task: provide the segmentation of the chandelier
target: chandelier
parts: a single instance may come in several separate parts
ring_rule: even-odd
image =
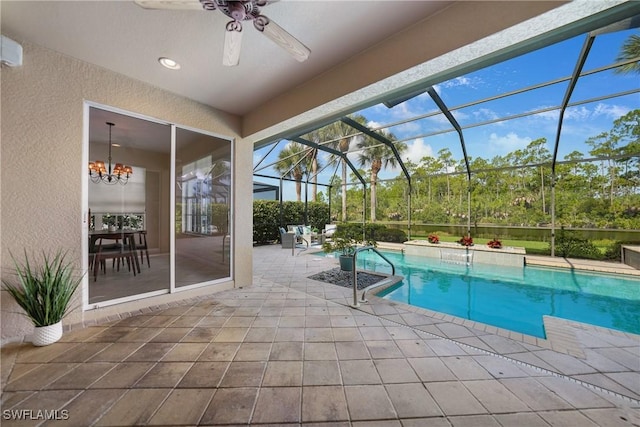
[[[111,134],[114,123],[106,122],[109,127],[109,143],[108,166],[108,170],[103,161],[99,160],[93,162],[89,162],[89,175],[92,182],[97,183],[102,182],[106,184],[112,184],[119,183],[123,185],[127,183],[130,176],[133,172],[132,168],[121,163],[115,163],[112,169],[112,158],[111,154],[112,148]]]

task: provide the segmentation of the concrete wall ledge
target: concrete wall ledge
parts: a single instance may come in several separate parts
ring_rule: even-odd
[[[485,245],[475,245],[467,247],[456,243],[444,242],[433,244],[425,240],[412,240],[404,243],[404,252],[408,255],[414,255],[440,259],[453,262],[465,262],[498,265],[522,267],[525,264],[524,259],[526,252],[524,248],[520,247],[512,247],[504,246],[499,249],[491,248]]]
[[[621,248],[622,253],[621,256],[622,263],[630,266],[636,269],[640,269],[640,246],[632,245],[623,245]]]

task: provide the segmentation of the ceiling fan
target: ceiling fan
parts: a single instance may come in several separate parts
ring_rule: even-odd
[[[164,0],[134,0],[137,5],[147,9],[191,9],[212,11],[217,9],[232,19],[226,26],[226,31],[223,58],[223,66],[234,66],[238,64],[239,60],[243,28],[242,21],[253,21],[254,27],[284,49],[298,61],[302,62],[308,59],[310,52],[308,48],[293,36],[267,17],[261,14],[261,8],[278,0]]]

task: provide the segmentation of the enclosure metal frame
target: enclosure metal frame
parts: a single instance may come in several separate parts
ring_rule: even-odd
[[[341,121],[354,129],[355,133],[345,136],[349,138],[364,134],[375,139],[390,148],[399,164],[408,183],[408,232],[411,239],[411,202],[412,188],[411,177],[393,142],[377,131],[434,116],[441,113],[445,116],[453,128],[415,136],[394,142],[404,142],[454,131],[458,134],[465,164],[468,186],[467,207],[467,235],[471,234],[471,206],[472,174],[492,171],[550,165],[549,163],[521,165],[472,171],[470,167],[464,137],[464,129],[515,119],[544,112],[559,110],[559,115],[551,162],[551,255],[555,257],[555,232],[556,228],[555,205],[556,165],[566,163],[579,163],[589,161],[612,159],[611,157],[600,157],[570,161],[558,161],[557,157],[559,149],[565,110],[570,107],[602,100],[639,93],[640,89],[626,91],[570,103],[571,96],[580,77],[586,76],[613,69],[629,63],[640,61],[640,57],[618,62],[582,73],[582,70],[597,35],[640,26],[640,15],[634,15],[617,22],[610,23],[598,29],[588,32],[571,76],[556,79],[449,108],[445,104],[431,85],[423,88],[414,86],[404,94],[395,95],[392,99],[380,102],[390,108],[423,93],[427,92],[439,110],[399,121],[382,125],[372,128],[358,123],[347,115],[326,123],[322,123],[285,139],[300,143],[309,147],[330,153],[345,162],[363,186],[363,225],[366,218],[366,182],[347,156],[350,152],[361,151],[358,149],[342,152],[327,146],[327,142],[317,143],[305,139],[301,136],[334,122]],[[561,105],[462,126],[457,121],[451,112],[456,110],[523,93],[566,81],[569,82]],[[254,168],[254,171],[279,143],[280,139]],[[330,207],[332,185],[317,183],[329,188],[329,205]],[[432,174],[433,176],[456,175],[461,172]],[[630,8],[631,13],[637,13],[640,7]],[[639,157],[640,153],[631,153],[630,157]],[[278,179],[272,176],[253,174]]]

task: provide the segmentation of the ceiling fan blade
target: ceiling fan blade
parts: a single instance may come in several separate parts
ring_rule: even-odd
[[[242,31],[231,30],[225,32],[225,39],[223,57],[223,66],[234,66],[238,65],[241,47],[242,35]]]
[[[178,10],[203,10],[203,7],[199,0],[133,0],[139,6],[146,9],[155,9]]]
[[[302,62],[306,61],[309,57],[310,51],[307,47],[277,24],[270,19],[262,31],[270,39],[290,53],[297,61]]]

